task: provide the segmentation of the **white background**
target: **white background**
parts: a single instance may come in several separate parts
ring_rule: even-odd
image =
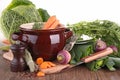
[[[120,23],[120,0],[29,0],[31,1],[35,4],[37,8],[42,8],[46,9],[49,13],[51,15],[56,15],[58,19],[59,19],[62,24],[66,25],[68,23],[73,24],[71,23],[75,23],[77,22],[87,20],[85,21],[100,19],[105,19],[110,20],[115,22]],[[12,1],[10,0],[0,0],[0,14],[4,8]]]

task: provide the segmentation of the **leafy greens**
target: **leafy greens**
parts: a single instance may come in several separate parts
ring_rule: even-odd
[[[74,34],[78,36],[80,38],[77,40],[81,40],[81,36],[84,34],[85,35],[89,35],[87,36],[94,38],[92,39],[96,40],[100,38],[107,43],[107,46],[113,45],[117,47],[118,48],[118,52],[116,53],[115,51],[113,54],[106,57],[102,58],[99,59],[86,64],[89,69],[95,71],[96,71],[101,68],[105,66],[111,71],[115,71],[116,69],[114,68],[119,67],[120,69],[120,27],[117,23],[107,20],[94,20],[96,21],[86,22],[88,21],[83,21],[73,24],[68,24],[68,28],[70,28],[74,33]],[[82,55],[78,53],[82,52],[80,50],[79,52],[76,47],[77,52],[78,51],[77,54],[79,54],[80,56]],[[71,53],[74,57],[75,59],[75,50],[74,52],[74,56],[73,54],[73,50]],[[73,60],[71,61],[75,63],[75,60]],[[82,45],[78,46],[81,47],[81,46]]]
[[[81,36],[84,34],[89,36],[95,39],[99,39],[100,38],[107,43],[108,47],[110,45],[115,45],[118,49],[117,57],[118,55],[120,58],[120,35],[119,37],[120,31],[120,26],[114,22],[107,20],[97,20],[90,22],[84,21],[70,25],[70,24],[68,25],[71,30],[72,28],[72,30],[76,35]]]
[[[72,57],[70,63],[71,64],[75,64],[80,61],[80,59],[86,56],[89,56],[92,52],[93,54],[93,46],[91,42],[84,44],[75,44],[70,52],[70,53]]]
[[[0,18],[0,27],[2,30],[5,37],[9,40],[11,40],[11,34],[15,32],[19,31],[19,27],[21,24],[35,22],[43,22],[43,18],[45,22],[49,17],[49,15],[46,10],[45,12],[44,9],[43,8],[40,15],[40,13],[33,3],[28,0],[12,0],[12,2],[7,6],[8,7],[4,9]],[[47,16],[43,16],[43,14],[47,14]],[[42,12],[43,10],[44,12]]]

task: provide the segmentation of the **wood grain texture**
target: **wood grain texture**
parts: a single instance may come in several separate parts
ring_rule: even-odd
[[[20,72],[16,73],[10,71],[10,62],[4,59],[3,58],[1,52],[0,53],[0,80],[120,80],[120,69],[116,69],[118,70],[114,72],[111,72],[107,69],[103,68],[105,69],[101,69],[95,72],[93,71],[91,71],[87,68],[86,68],[84,64],[76,67],[64,72],[60,73],[47,75],[44,77],[36,77],[35,73],[29,73],[28,71],[24,72]]]

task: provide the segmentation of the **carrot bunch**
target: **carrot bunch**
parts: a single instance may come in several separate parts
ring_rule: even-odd
[[[57,65],[50,61],[44,61],[43,58],[40,57],[36,59],[36,63],[39,67],[39,69],[45,69],[49,68],[54,67]],[[45,76],[45,73],[41,71],[40,70],[37,74],[38,77]]]
[[[50,17],[47,21],[43,27],[43,29],[53,29],[57,28],[59,24],[60,24],[58,18],[57,20],[56,16],[50,16]]]

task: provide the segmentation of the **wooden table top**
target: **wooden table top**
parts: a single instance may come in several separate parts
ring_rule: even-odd
[[[106,69],[101,69],[95,72],[93,71],[91,71],[83,65],[78,66],[69,70],[65,72],[54,74],[47,75],[44,77],[37,77],[36,78],[35,73],[23,72],[17,72],[19,73],[11,72],[10,69],[10,62],[4,59],[3,60],[2,54],[0,51],[0,80],[120,80],[120,69],[119,69],[114,72],[112,72]]]

